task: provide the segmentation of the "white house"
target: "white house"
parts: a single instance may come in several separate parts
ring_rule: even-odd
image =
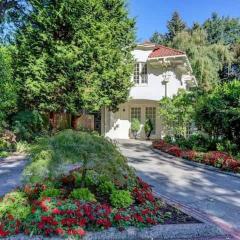
[[[130,89],[129,100],[125,103],[120,105],[118,111],[114,113],[105,108],[101,112],[101,133],[106,136],[113,139],[127,139],[131,137],[130,127],[132,118],[138,118],[142,126],[139,134],[139,138],[145,138],[143,126],[147,118],[151,120],[154,126],[154,130],[150,138],[160,138],[162,133],[161,124],[158,112],[159,104],[159,100],[166,96],[170,97],[178,92],[179,89],[187,89],[195,84],[195,79],[192,74],[192,70],[186,54],[184,52],[160,45],[156,45],[152,43],[147,42],[138,45],[132,53],[136,61],[134,73],[132,79],[134,86]]]

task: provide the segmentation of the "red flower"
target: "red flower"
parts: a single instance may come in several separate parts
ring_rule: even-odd
[[[55,230],[56,234],[60,235],[64,235],[65,233],[65,232],[62,228],[58,228]]]
[[[45,225],[43,222],[39,222],[41,223],[38,223],[38,227],[39,229],[43,229]]]
[[[142,215],[148,214],[150,210],[148,209],[144,209],[144,211],[143,209],[141,213],[144,214]]]
[[[78,224],[80,225],[78,226],[85,226],[87,222],[88,221],[84,218],[82,218],[83,219],[80,219]]]
[[[11,233],[8,231],[4,231],[4,230],[0,224],[0,237],[5,237],[9,235]]]
[[[147,223],[152,224],[156,224],[155,220],[154,220],[149,217],[146,218]]]
[[[144,221],[142,216],[138,214],[134,214],[134,218],[139,222],[143,222]]]
[[[70,235],[75,235],[84,236],[85,235],[85,231],[82,229],[70,229],[66,232]]]
[[[118,213],[119,214],[116,214],[114,218],[116,221],[119,221],[125,218],[122,216]]]
[[[58,209],[56,208],[54,209],[53,209],[52,213],[55,214],[60,214],[62,212]]]
[[[174,146],[170,147],[170,148],[166,150],[166,152],[177,157],[181,157],[182,152],[181,149],[177,146]]]
[[[98,219],[96,223],[99,225],[101,225],[105,228],[109,228],[111,225],[111,223],[109,219]]]

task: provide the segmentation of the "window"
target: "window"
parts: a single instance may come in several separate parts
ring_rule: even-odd
[[[141,122],[141,108],[139,107],[133,107],[135,108],[131,108],[131,122],[134,118],[137,119]]]
[[[145,117],[146,121],[148,119],[150,119],[153,125],[153,133],[152,131],[153,135],[156,131],[156,107],[146,107]]]
[[[138,63],[135,64],[134,75],[134,82],[137,84],[139,84],[140,80],[140,64]]]
[[[141,83],[146,84],[148,83],[147,66],[147,64],[142,63],[141,66],[142,66],[141,71],[141,81],[142,79]]]
[[[147,63],[137,63],[135,64],[134,75],[134,82],[137,84],[147,84],[148,82],[147,65]]]

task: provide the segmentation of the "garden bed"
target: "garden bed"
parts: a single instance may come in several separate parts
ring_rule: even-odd
[[[210,151],[205,153],[203,152],[199,152],[192,150],[182,150],[179,146],[171,144],[168,143],[163,140],[157,140],[152,143],[153,148],[160,150],[174,156],[183,158],[184,159],[208,165],[215,167],[224,171],[228,171],[236,173],[240,173],[240,161],[234,158],[226,153],[218,151]]]
[[[104,181],[97,186],[92,183],[88,182],[88,188],[79,188],[78,172],[82,170],[78,169],[73,171],[69,174],[58,179],[51,180],[51,188],[49,181],[44,184],[26,185],[4,196],[0,203],[0,237],[5,237],[17,234],[49,236],[84,236],[87,231],[99,231],[113,227],[121,231],[129,227],[145,228],[160,224],[176,224],[199,223],[199,221],[164,202],[159,198],[155,197],[150,186],[139,178],[136,178],[136,182],[129,181],[125,186],[119,186],[117,182],[112,186],[110,182]]]

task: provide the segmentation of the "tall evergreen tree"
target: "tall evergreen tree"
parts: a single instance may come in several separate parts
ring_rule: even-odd
[[[9,115],[15,111],[16,111],[17,102],[16,85],[13,79],[12,57],[12,48],[8,47],[9,48],[1,46],[0,49],[0,129],[2,124],[2,123],[6,118]]]
[[[209,43],[212,44],[217,43],[230,44],[234,44],[239,39],[240,33],[240,19],[238,18],[220,17],[217,13],[213,13],[211,17],[204,22],[203,26],[207,33],[208,38],[207,38]]]
[[[166,35],[156,32],[155,31],[150,39],[151,42],[154,43],[163,45],[167,44],[167,42]]]
[[[115,110],[119,103],[126,101],[131,84],[130,80],[133,64],[131,52],[134,45],[135,36],[134,27],[135,23],[133,19],[130,19],[125,5],[125,0],[71,0],[67,1],[63,0],[29,0],[32,6],[32,10],[26,22],[17,35],[17,51],[15,59],[16,69],[15,75],[19,83],[19,90],[22,95],[22,105],[26,108],[35,109],[46,112],[58,112],[67,111],[73,114],[77,114],[80,110],[96,111],[105,106]]]
[[[181,18],[178,12],[175,11],[172,16],[172,18],[167,22],[168,34],[167,32],[168,40],[170,41],[174,40],[173,39],[177,34],[178,33],[186,29],[186,25],[182,19]]]

